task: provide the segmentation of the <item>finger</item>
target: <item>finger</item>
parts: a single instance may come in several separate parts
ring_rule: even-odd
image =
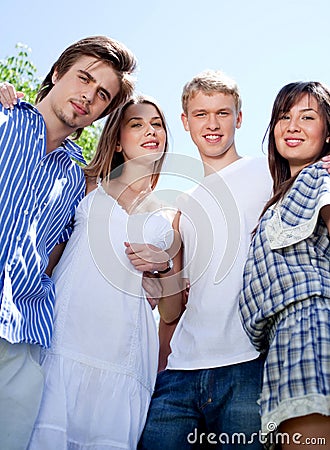
[[[157,289],[155,289],[155,286],[150,279],[143,277],[142,285],[143,287],[147,292],[149,296],[154,297],[156,296],[154,294],[156,293]]]
[[[125,243],[126,247],[125,252],[127,255],[134,254],[140,251],[140,248],[137,247],[137,244],[131,244]]]
[[[131,263],[135,266],[139,266],[146,265],[146,263],[143,259],[139,258],[134,254],[130,255],[128,255],[128,258]]]
[[[152,309],[153,311],[157,305],[158,307],[159,301],[148,297],[147,297],[147,299]]]
[[[150,298],[160,299],[162,295],[162,288],[159,282],[158,283],[155,283],[149,279],[146,281],[148,279],[143,278],[143,280],[142,285],[146,292],[148,296],[152,297]]]
[[[15,88],[10,84],[6,82],[0,84],[0,95],[1,93],[0,100],[1,102],[5,108],[13,108],[16,103],[17,105],[17,96]]]
[[[146,248],[146,244],[132,243],[127,243],[125,244],[128,250],[129,248],[132,252],[137,253]],[[129,245],[126,245],[127,244]]]
[[[10,107],[10,98],[8,95],[8,93],[6,85],[3,83],[1,83],[0,86],[0,101],[3,106],[7,109]]]
[[[125,253],[126,253],[127,256],[130,261],[137,259],[136,255],[132,252],[131,252],[126,249]]]
[[[141,265],[134,265],[135,269],[141,272],[147,272],[152,271],[152,266],[143,264]]]
[[[127,256],[130,262],[135,266],[140,266],[138,267],[144,266],[149,268],[150,269],[145,269],[150,271],[153,265],[147,258],[143,258],[139,256],[134,253],[130,253],[132,254],[127,254]]]
[[[149,292],[147,293],[153,297],[154,297],[154,295],[157,291],[158,290],[154,288],[157,286],[153,283],[151,279],[143,277],[142,287]]]
[[[153,286],[147,285],[149,286],[144,286],[144,288],[146,292],[147,297],[149,297],[158,301],[161,297],[161,293],[159,289],[158,289]]]
[[[130,260],[131,264],[133,265],[135,269],[139,271],[144,272],[152,271],[153,270],[153,266],[154,265],[145,263],[145,261],[138,259],[133,259],[135,260]]]
[[[132,248],[131,247],[127,247],[125,250],[126,255],[134,255],[134,252]]]

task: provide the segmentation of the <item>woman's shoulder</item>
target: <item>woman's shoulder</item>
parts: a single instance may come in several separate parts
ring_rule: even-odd
[[[267,235],[273,249],[292,245],[310,236],[315,228],[318,218],[320,209],[325,205],[330,203],[330,178],[328,173],[322,166],[322,162],[318,162],[304,168],[299,174],[292,187],[285,197],[277,204],[273,208],[272,216],[269,219],[265,227]]]
[[[324,190],[329,191],[330,189],[330,176],[327,169],[323,168],[323,164],[321,160],[321,162],[317,162],[306,167],[300,172],[295,181],[290,192],[289,191],[288,199],[291,200],[297,198],[299,202],[307,203],[317,198]]]
[[[297,180],[303,180],[308,176],[312,178],[318,179],[320,177],[329,177],[329,174],[327,170],[323,167],[323,163],[322,161],[318,161],[314,163],[307,166],[302,169],[297,178]]]

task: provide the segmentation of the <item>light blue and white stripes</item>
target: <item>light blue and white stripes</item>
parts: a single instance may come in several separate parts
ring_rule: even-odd
[[[85,183],[82,171],[77,164],[71,161],[71,156],[84,163],[79,147],[68,139],[62,146],[46,155],[46,130],[44,121],[36,109],[27,103],[21,101],[13,111],[5,110],[0,106],[0,232],[1,239],[0,248],[0,336],[13,343],[18,342],[38,343],[43,346],[49,346],[52,332],[53,310],[55,295],[53,282],[44,273],[48,263],[48,258],[55,245],[68,239],[72,230],[72,221],[76,207],[83,196]]]

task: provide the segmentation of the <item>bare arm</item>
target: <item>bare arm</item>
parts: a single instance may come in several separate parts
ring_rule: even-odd
[[[158,372],[166,369],[168,357],[171,352],[170,342],[177,325],[183,312],[188,299],[190,285],[188,279],[184,280],[186,288],[183,292],[182,303],[182,310],[180,316],[175,320],[171,323],[164,322],[162,318],[160,318],[159,327],[158,334],[159,332],[159,351]]]
[[[158,309],[161,317],[165,323],[171,323],[177,319],[181,315],[183,302],[183,293],[185,288],[184,281],[182,277],[182,243],[179,229],[180,213],[178,212],[175,217],[173,222],[174,236],[174,240],[172,245],[168,252],[171,257],[172,255],[173,263],[173,268],[165,274],[160,274],[160,279],[163,289],[163,295],[159,302]]]
[[[322,218],[324,221],[328,229],[329,235],[330,233],[330,205],[327,205],[322,208],[320,213]]]
[[[159,355],[158,368],[158,372],[165,370],[167,363],[168,357],[171,352],[170,342],[173,334],[178,323],[179,319],[176,320],[170,324],[165,323],[162,319],[160,319],[159,326]]]
[[[135,268],[143,273],[142,286],[146,292],[147,299],[152,309],[153,309],[158,305],[163,293],[163,286],[160,280],[160,276],[152,273],[153,271],[164,270],[168,265],[169,256],[167,252],[161,250],[153,245],[132,243],[132,244],[125,242],[126,249],[125,251],[130,261]]]
[[[54,268],[57,264],[64,250],[66,243],[64,242],[65,243],[58,244],[55,246],[49,257],[49,260],[48,265],[45,271],[45,273],[49,276],[51,276]]]
[[[182,293],[183,287],[181,275],[182,260],[181,239],[178,228],[180,213],[177,213],[172,225],[174,230],[174,238],[173,243],[170,249],[164,251],[150,244],[130,243],[125,242],[127,256],[134,267],[141,272],[146,272],[159,271],[157,276],[161,284],[162,297],[159,301],[159,312],[165,322],[171,322],[177,318],[181,313]],[[170,258],[173,260],[173,266],[171,270],[165,274],[161,274],[162,271],[166,270],[168,266],[168,262]],[[144,287],[147,287],[147,293],[149,293],[148,286],[145,282],[149,280],[144,280]]]
[[[149,303],[152,309],[154,309],[159,303],[159,301],[162,296],[162,285],[159,279],[156,275],[153,275],[148,272],[143,272],[142,285],[142,286],[146,292],[146,296]]]

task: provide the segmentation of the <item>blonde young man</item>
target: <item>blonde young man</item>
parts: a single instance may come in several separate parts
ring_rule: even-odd
[[[176,328],[170,343],[172,352],[169,356],[166,370],[159,373],[145,429],[140,442],[140,448],[150,450],[165,449],[218,448],[242,448],[257,449],[262,447],[257,435],[260,428],[260,421],[257,402],[261,389],[263,360],[251,345],[242,328],[238,312],[238,298],[242,283],[242,273],[248,250],[252,231],[257,223],[259,215],[271,192],[271,180],[265,158],[239,157],[235,143],[235,132],[242,124],[241,99],[236,83],[221,72],[207,71],[198,75],[185,85],[182,96],[182,122],[198,149],[203,163],[205,178],[197,188],[180,202],[181,214],[179,228],[183,240],[185,272],[191,283],[188,302]],[[171,328],[161,323],[161,342],[163,333],[171,332]]]
[[[0,448],[8,450],[26,449],[38,411],[44,384],[38,356],[41,347],[49,347],[52,335],[55,294],[54,284],[49,275],[57,261],[64,243],[72,233],[72,220],[75,210],[85,191],[85,182],[82,170],[71,158],[84,162],[80,148],[66,137],[75,132],[78,137],[83,129],[97,119],[104,116],[126,101],[133,91],[134,83],[130,73],[136,68],[135,56],[122,44],[105,36],[93,36],[74,43],[63,52],[53,66],[44,81],[38,94],[36,107],[20,100],[14,109],[0,108],[0,203],[1,209],[0,244]],[[6,104],[9,100],[2,96],[0,100]]]

